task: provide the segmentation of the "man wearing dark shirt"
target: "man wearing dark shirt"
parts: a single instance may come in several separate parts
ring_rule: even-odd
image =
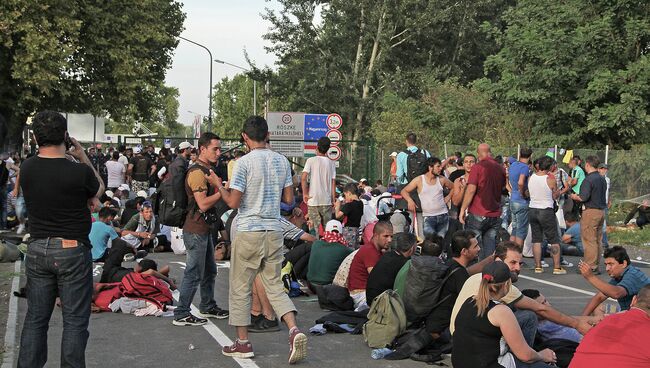
[[[459,221],[465,225],[465,229],[474,231],[480,234],[481,250],[479,256],[481,260],[493,254],[495,250],[497,233],[501,225],[501,195],[506,183],[505,169],[491,157],[491,150],[489,145],[481,143],[477,150],[479,161],[472,169],[468,178],[467,185],[459,215]]]
[[[583,202],[584,208],[580,224],[581,228],[581,237],[584,249],[584,262],[588,264],[594,272],[598,272],[599,257],[602,252],[603,227],[605,214],[605,210],[607,206],[606,194],[607,190],[607,184],[605,178],[599,174],[597,169],[600,163],[598,157],[594,156],[587,156],[586,160],[585,171],[588,173],[581,186],[579,194],[572,194],[571,198],[576,201]]]
[[[366,292],[367,304],[370,306],[375,297],[376,297],[388,289],[392,289],[397,274],[405,263],[410,258],[414,251],[417,240],[414,234],[403,232],[394,235],[392,243],[391,250],[387,251],[380,259],[370,273],[367,282]]]
[[[39,146],[38,155],[30,158],[21,165],[21,185],[30,219],[31,241],[28,246],[26,267],[28,308],[24,322],[19,353],[18,367],[43,367],[47,361],[47,334],[49,322],[57,296],[60,297],[63,317],[63,332],[60,367],[85,367],[85,350],[89,334],[87,329],[89,320],[92,297],[92,267],[91,244],[88,237],[91,227],[90,201],[98,205],[98,197],[103,193],[104,187],[99,175],[78,142],[68,136],[66,119],[59,113],[45,110],[35,115],[32,126],[36,142]],[[70,162],[66,157],[66,146],[75,148],[67,152],[82,163]]]

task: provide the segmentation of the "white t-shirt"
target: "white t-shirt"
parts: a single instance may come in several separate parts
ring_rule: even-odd
[[[125,184],[125,175],[126,169],[124,165],[118,161],[109,160],[105,164],[107,171],[107,177],[108,181],[107,186],[109,188],[114,188],[118,187],[123,184]]]
[[[307,206],[321,206],[332,205],[332,181],[336,176],[336,170],[334,161],[324,156],[315,156],[307,159],[303,171],[304,172],[309,174],[309,183],[310,181],[309,194],[310,198],[307,202]]]
[[[128,167],[129,162],[128,158],[124,155],[120,154],[117,162],[118,162],[124,165],[126,169],[127,165]]]

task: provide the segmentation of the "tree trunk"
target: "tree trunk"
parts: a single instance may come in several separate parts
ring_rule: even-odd
[[[356,84],[358,76],[359,68],[362,56],[363,40],[365,29],[365,11],[363,2],[361,6],[361,11],[359,31],[359,36],[354,66],[353,73],[353,80],[352,78],[354,88],[356,88]]]

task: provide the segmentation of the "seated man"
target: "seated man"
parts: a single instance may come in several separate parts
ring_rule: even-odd
[[[392,226],[390,222],[382,221],[376,223],[373,231],[373,235],[370,242],[361,246],[351,263],[347,283],[348,290],[354,302],[354,306],[356,311],[367,309],[366,298],[366,291],[368,276],[384,252],[388,250],[393,237]]]
[[[583,337],[576,329],[560,325],[554,322],[543,319],[539,319],[537,331],[543,342],[553,339],[562,339],[576,342],[579,344]],[[551,305],[548,301],[545,296],[535,289],[523,289],[522,294],[542,304]],[[595,325],[602,320],[602,317],[596,317],[574,316],[574,318],[580,319],[584,319],[590,324]]]
[[[369,274],[367,282],[366,293],[367,306],[371,306],[373,299],[385,291],[393,287],[397,274],[414,252],[417,241],[416,235],[409,233],[402,232],[397,234],[393,237],[391,249],[384,253]]]
[[[100,283],[110,283],[121,282],[123,277],[132,272],[141,273],[152,275],[166,282],[169,286],[171,290],[175,290],[177,285],[168,277],[169,273],[169,266],[164,266],[159,271],[155,261],[148,259],[139,259],[136,263],[134,268],[126,268],[122,266],[123,259],[125,254],[132,253],[134,250],[129,244],[118,238],[114,242],[112,247],[110,248],[104,264],[103,271],[101,276]]]
[[[144,201],[138,214],[133,215],[131,219],[127,222],[122,231],[122,239],[129,244],[135,249],[141,248],[148,248],[153,247],[153,240],[160,231],[159,226],[154,216],[151,202],[147,201]]]
[[[120,216],[120,227],[124,227],[133,216],[137,214],[141,211],[142,204],[145,202],[145,198],[141,197],[136,197],[126,201],[124,205],[124,208]]]
[[[581,226],[578,218],[576,214],[572,212],[567,212],[564,216],[567,227],[567,229],[563,235],[561,241],[561,252],[563,255],[580,256],[584,256],[584,250],[581,238]]]
[[[584,309],[582,314],[586,316],[591,315],[601,303],[602,303],[608,298],[613,298],[618,300],[621,310],[625,311],[630,308],[632,299],[643,286],[650,284],[650,278],[642,271],[632,265],[629,257],[625,249],[620,246],[614,246],[604,251],[604,262],[606,266],[606,271],[611,278],[609,282],[606,282],[594,275],[590,267],[585,263],[581,261],[579,265],[580,270],[584,278],[594,287],[599,291],[588,303]]]
[[[638,216],[636,222],[637,226],[641,229],[650,222],[650,206],[648,200],[644,200],[641,205],[637,206],[629,213],[624,222],[626,226],[638,212]]]
[[[314,242],[311,247],[311,251],[308,264],[307,279],[316,289],[319,286],[331,284],[339,267],[343,261],[352,251],[347,245],[346,241],[342,234],[343,225],[337,220],[330,220],[326,225],[325,232],[322,238]]]
[[[112,222],[116,214],[116,211],[108,207],[100,208],[98,221],[93,222],[89,236],[92,246],[92,257],[94,262],[103,262],[107,253],[107,249],[111,247],[111,242],[119,237],[117,231],[112,227]]]
[[[611,315],[602,320],[590,333],[585,336],[575,352],[570,368],[595,367],[618,367],[635,368],[650,367],[650,349],[648,349],[648,341],[650,341],[650,285],[646,285],[639,290],[638,294],[632,298],[631,307],[628,311]]]

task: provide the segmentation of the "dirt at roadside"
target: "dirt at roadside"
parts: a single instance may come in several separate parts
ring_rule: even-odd
[[[0,356],[4,351],[4,341],[8,312],[9,303],[11,295],[11,287],[13,278],[15,275],[15,265],[12,261],[11,263],[0,263]]]

